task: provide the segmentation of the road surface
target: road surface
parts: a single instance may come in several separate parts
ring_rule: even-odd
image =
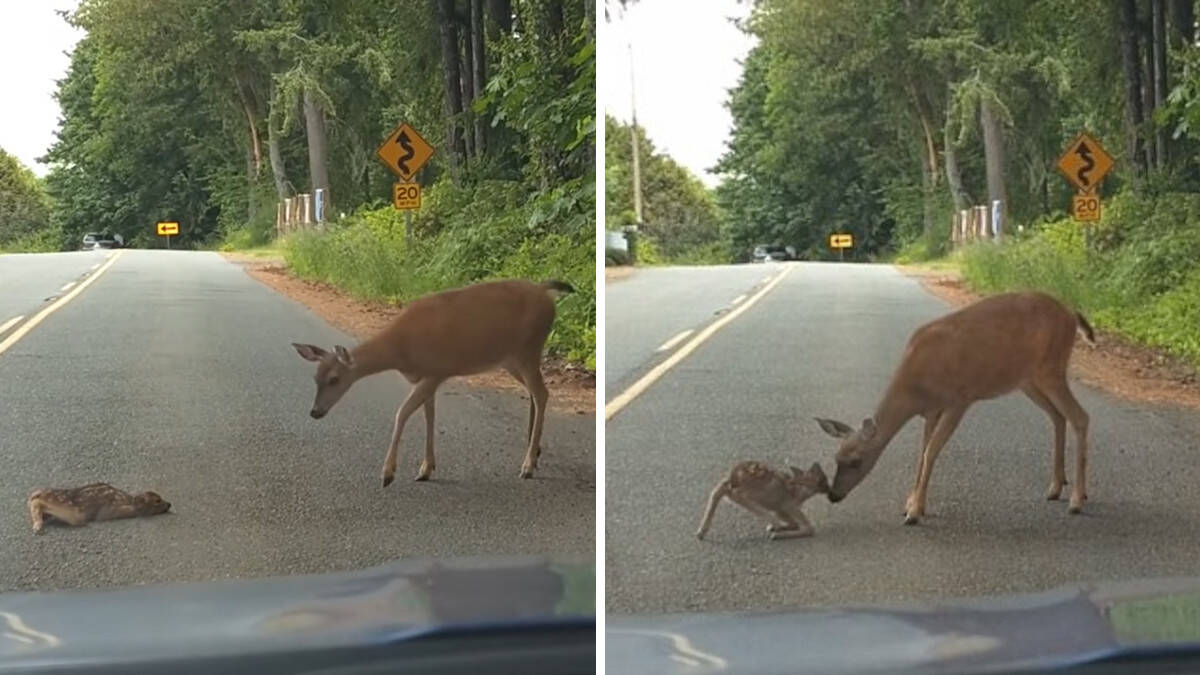
[[[548,414],[540,470],[535,480],[519,480],[527,403],[516,395],[448,383],[438,395],[437,470],[429,483],[412,483],[423,451],[424,421],[419,413],[406,428],[397,481],[387,489],[380,487],[380,471],[396,409],[409,387],[398,374],[385,373],[360,381],[322,421],[308,417],[315,389],[312,366],[294,352],[291,341],[353,345],[354,341],[297,304],[251,279],[241,268],[212,253],[126,250],[76,297],[52,313],[0,355],[0,454],[6,463],[0,481],[5,506],[0,514],[0,590],[45,590],[317,572],[365,567],[401,558],[489,554],[594,553],[594,421],[586,416]],[[129,490],[155,489],[174,505],[174,514],[96,524],[77,529],[50,526],[42,537],[31,534],[24,500],[35,487],[80,484],[103,480]],[[90,267],[105,254],[80,253],[49,256],[0,256],[3,311],[35,316],[39,305],[28,301]],[[9,301],[9,279],[21,278],[22,300]]]
[[[950,308],[890,266],[796,263],[773,266],[773,275],[788,270],[780,282],[624,407],[606,426],[606,605],[612,613],[744,610],[879,603],[1038,590],[1065,583],[1200,574],[1200,460],[1200,416],[1189,410],[1131,403],[1077,383],[1071,385],[1091,417],[1089,500],[1082,515],[1068,516],[1066,503],[1042,499],[1050,476],[1051,424],[1044,414],[1020,394],[974,405],[939,457],[930,488],[927,515],[916,528],[901,525],[904,500],[913,482],[920,425],[915,419],[892,442],[869,477],[837,506],[816,497],[805,508],[818,533],[811,539],[768,542],[760,519],[724,503],[705,542],[693,537],[710,489],[735,460],[753,458],[804,466],[820,460],[832,477],[837,441],[822,433],[812,417],[832,417],[857,426],[872,412],[912,329]],[[626,387],[670,355],[646,347],[681,329],[683,309],[702,319],[691,327],[699,333],[734,296],[752,293],[763,266],[649,269],[607,285],[607,359],[625,370],[615,379]],[[1073,475],[1074,441],[1068,434],[1068,476]],[[610,402],[624,389],[609,387],[605,394]],[[661,308],[662,322],[645,307]]]

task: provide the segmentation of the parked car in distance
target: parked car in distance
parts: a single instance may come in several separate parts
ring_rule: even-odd
[[[93,232],[85,234],[82,241],[81,250],[109,249],[120,248],[124,245],[123,239],[120,234],[101,233]]]
[[[795,260],[795,250],[791,247],[786,247],[778,245],[757,245],[754,250],[751,258],[752,262],[760,263],[774,261],[780,261]]]

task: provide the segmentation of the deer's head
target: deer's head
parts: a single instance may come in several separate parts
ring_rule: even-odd
[[[881,454],[882,448],[878,442],[876,426],[872,418],[864,419],[861,428],[857,430],[841,422],[829,419],[815,418],[821,427],[827,434],[842,440],[835,457],[837,468],[833,482],[827,494],[830,501],[835,503],[841,501],[870,471]]]
[[[817,493],[828,493],[830,489],[830,484],[819,462],[814,462],[807,471],[793,466],[789,467],[792,473],[791,483],[794,491],[801,499],[806,499]]]
[[[318,363],[314,378],[318,389],[310,414],[314,419],[321,419],[345,393],[355,380],[354,369],[354,359],[347,349],[339,345],[335,347],[332,353],[314,345],[293,343],[292,345],[303,359]]]

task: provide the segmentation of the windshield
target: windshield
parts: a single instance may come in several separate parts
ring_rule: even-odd
[[[631,272],[612,276],[605,290],[606,602],[610,629],[637,633],[647,646],[716,670],[753,673],[758,645],[775,644],[744,626],[764,625],[719,613],[916,604],[933,615],[960,600],[1134,580],[1200,576],[1190,531],[1198,511],[1200,408],[1200,209],[1200,129],[1187,111],[1200,109],[1194,2],[1120,2],[1087,12],[1054,2],[832,3],[808,0],[690,3],[642,0],[613,11],[609,31],[619,48],[600,51],[613,80],[606,92],[606,212],[609,227],[639,208],[646,214]],[[801,665],[825,633],[814,627],[776,642]],[[1030,638],[964,651],[980,656],[1038,644]],[[876,634],[849,616],[830,636]],[[951,641],[953,629],[923,624],[914,633]],[[1046,625],[1047,640],[1067,640],[1071,625]],[[1041,602],[1035,597],[997,600],[995,606]],[[665,24],[678,29],[679,39],[662,40]],[[765,257],[798,262],[754,267]],[[1104,58],[1082,46],[1108,44]],[[1091,605],[1104,622],[1121,620]]]
[[[565,560],[595,562],[596,191],[595,8],[584,2],[454,2],[218,0],[63,0],[7,4],[0,32],[0,82],[7,104],[0,111],[0,453],[10,468],[0,478],[10,517],[1,522],[0,592],[146,588],[168,599],[177,584],[340,573],[419,559],[442,584],[456,565],[491,571],[462,576],[477,585],[474,617],[446,610],[447,590],[397,582],[409,627],[453,618],[463,624],[593,614],[593,581],[586,570],[542,571]],[[230,622],[246,626],[264,583],[225,595]],[[20,628],[0,628],[0,661],[22,645]],[[20,606],[0,593],[0,624],[20,619]],[[534,573],[512,574],[504,556],[533,557]],[[521,593],[540,598],[523,610]]]

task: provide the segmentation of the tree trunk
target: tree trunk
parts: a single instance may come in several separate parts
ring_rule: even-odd
[[[482,98],[487,80],[486,56],[484,35],[483,16],[483,0],[471,0],[471,50],[473,70],[473,101]],[[474,120],[475,149],[477,156],[481,157],[486,154],[486,126],[482,117],[477,115]]]
[[[1151,0],[1152,6],[1152,12],[1154,91],[1155,111],[1164,107],[1168,85],[1166,55],[1165,0]],[[1165,168],[1167,151],[1164,130],[1155,125],[1155,152],[1156,168],[1160,171]]]
[[[253,223],[256,217],[257,203],[256,194],[257,174],[255,154],[253,149],[247,145],[246,152],[247,194],[247,222]]]
[[[1153,39],[1150,15],[1146,6],[1147,12],[1145,16],[1139,16],[1139,37],[1142,47],[1138,54],[1141,65],[1142,100],[1143,112],[1143,127],[1142,131],[1144,160],[1145,165],[1148,171],[1152,171],[1156,165],[1155,146],[1150,132],[1155,108],[1154,97]]]
[[[969,198],[963,186],[960,167],[958,165],[953,130],[948,117],[943,127],[944,163],[947,180],[956,212],[968,208],[969,204]]]
[[[989,98],[985,97],[981,102],[980,111],[980,120],[983,134],[985,155],[986,175],[988,194],[988,208],[990,213],[992,202],[1000,199],[1005,222],[1007,223],[1008,203],[1005,184],[1004,169],[1005,165],[1003,131],[1000,122],[996,117],[992,109],[993,103]]]
[[[466,154],[467,158],[474,158],[478,156],[475,148],[473,131],[473,122],[474,114],[472,104],[474,100],[474,82],[472,56],[471,37],[468,25],[460,34],[462,47],[461,56],[460,78],[462,91],[463,110],[462,119],[463,135]]]
[[[287,176],[280,148],[278,135],[273,129],[268,117],[268,155],[270,163],[278,201],[286,200],[290,195],[287,186]]]
[[[1135,179],[1143,174],[1145,169],[1140,133],[1143,121],[1141,70],[1136,5],[1135,0],[1121,0],[1119,34],[1123,68],[1125,76],[1125,122],[1127,137],[1127,151]]]
[[[513,25],[512,0],[487,0],[488,26],[488,38],[494,41],[499,39],[502,35],[506,36],[512,33]]]
[[[1195,42],[1195,17],[1193,0],[1171,0],[1171,20],[1173,37],[1172,41],[1180,48],[1187,47]]]
[[[435,16],[439,29],[439,39],[442,55],[444,87],[444,114],[446,125],[446,144],[449,149],[448,155],[451,167],[455,168],[461,164],[465,156],[464,138],[461,132],[461,115],[463,108],[459,56],[459,45],[457,25],[454,10],[455,0],[435,0]]]
[[[548,32],[556,41],[560,37],[564,29],[564,15],[563,11],[562,0],[546,0],[546,16]]]
[[[258,116],[256,108],[252,99],[252,95],[248,92],[246,87],[240,78],[235,77],[235,83],[243,109],[247,118],[249,135],[252,149],[253,174],[256,178],[260,174],[262,165],[262,158],[261,145],[258,133],[256,121]]]
[[[326,123],[322,109],[310,90],[305,89],[303,103],[308,150],[311,187],[315,199],[315,191],[320,188],[323,192],[324,211],[328,214],[332,209],[332,202],[329,184],[327,160],[328,156],[328,147],[326,133]]]

